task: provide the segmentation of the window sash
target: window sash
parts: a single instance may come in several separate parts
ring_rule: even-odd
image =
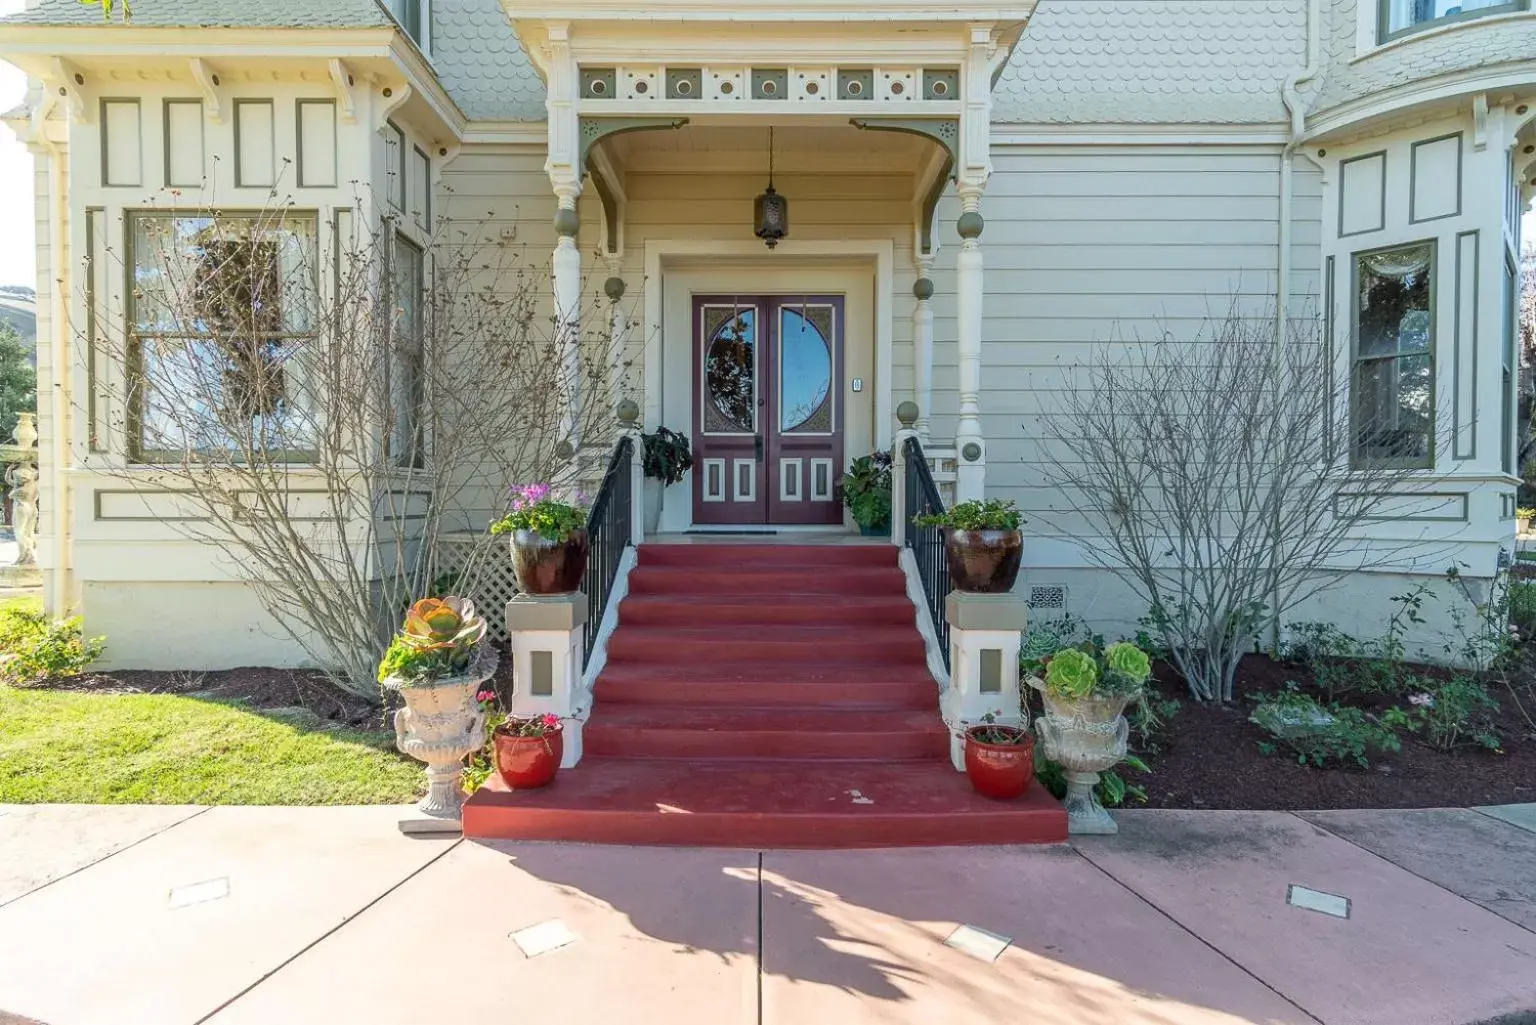
[[[1433,0],[1378,0],[1378,43],[1382,44],[1428,29],[1496,14],[1515,13],[1531,9],[1531,0],[1506,0],[1488,5],[1440,15],[1433,15]],[[1426,5],[1421,9],[1430,12],[1429,16],[1419,17],[1421,4]],[[1407,18],[1399,19],[1394,15],[1407,14]],[[1477,2],[1477,0],[1464,0],[1464,2]]]
[[[397,466],[419,468],[425,464],[425,440],[421,411],[424,399],[423,386],[425,351],[425,300],[426,270],[424,249],[396,230],[394,237],[391,273],[391,350],[388,363],[388,389],[393,415],[391,431],[385,440],[390,460]]]
[[[1353,468],[1434,468],[1436,456],[1435,435],[1438,415],[1436,401],[1436,297],[1438,254],[1435,240],[1424,240],[1352,254],[1351,308],[1350,415],[1350,461]],[[1427,327],[1423,345],[1396,349],[1361,352],[1362,283],[1365,272],[1377,278],[1389,277],[1378,270],[1367,270],[1368,264],[1382,265],[1381,258],[1428,248],[1428,263],[1419,273],[1426,275]],[[1398,426],[1408,408],[1403,399],[1417,392],[1403,392],[1403,361],[1423,361],[1427,380],[1424,396],[1424,428],[1409,430]],[[1380,405],[1375,400],[1381,396],[1366,390],[1371,386],[1379,387],[1392,381],[1391,389],[1391,422],[1366,427],[1363,421],[1365,408]],[[1402,432],[1402,439],[1422,438],[1423,454],[1395,455],[1370,451],[1380,447],[1389,432]],[[1385,375],[1382,368],[1390,361],[1394,372]],[[1405,312],[1419,312],[1409,307]]]

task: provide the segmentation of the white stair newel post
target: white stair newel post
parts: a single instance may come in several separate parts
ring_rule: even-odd
[[[588,711],[582,684],[584,652],[584,628],[587,617],[587,596],[580,590],[571,594],[547,596],[520,594],[507,603],[506,613],[513,670],[513,689],[508,714],[522,718],[553,713],[565,723],[562,768],[574,767],[581,759],[583,726]]]
[[[907,464],[905,445],[908,439],[917,436],[915,425],[919,418],[919,406],[906,400],[897,407],[896,414],[901,426],[895,434],[892,456],[892,496],[891,533],[892,543],[899,549],[906,545],[906,536],[912,511],[906,508],[907,474],[911,471]]]
[[[643,429],[639,419],[639,405],[632,400],[624,399],[616,406],[622,434],[631,439],[633,445],[630,468],[630,543],[634,546],[641,544],[644,538],[644,442],[642,437]]]
[[[990,712],[997,722],[1028,728],[1020,687],[1019,655],[1027,614],[1027,601],[1013,594],[982,594],[954,591],[946,597],[945,614],[950,627],[950,685],[941,699],[943,716],[951,732],[951,757],[957,771],[964,771],[964,736],[966,728],[982,721]]]

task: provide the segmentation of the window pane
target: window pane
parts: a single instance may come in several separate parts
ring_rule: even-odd
[[[314,448],[316,404],[310,391],[307,358],[316,319],[316,225],[313,218],[296,215],[274,218],[230,216],[135,215],[131,236],[134,291],[130,301],[139,363],[133,403],[138,426],[138,447],[146,453],[250,450],[287,453],[300,457]]]
[[[1425,245],[1358,257],[1357,354],[1362,357],[1384,356],[1428,350],[1432,334],[1430,294],[1432,247]]]
[[[1518,0],[1383,0],[1387,7],[1388,15],[1388,32],[1395,32],[1443,18],[1472,13],[1493,8],[1506,8],[1514,6]]]
[[[1506,258],[1503,299],[1504,308],[1502,348],[1502,433],[1501,464],[1505,472],[1516,473],[1514,445],[1516,406],[1515,384],[1516,342],[1520,289],[1518,271],[1512,259]]]
[[[420,466],[423,461],[420,413],[423,386],[424,328],[422,312],[424,272],[422,251],[402,236],[396,235],[393,251],[393,279],[394,317],[390,374],[391,400],[393,423],[389,441],[391,456],[397,465]]]
[[[1388,359],[1363,361],[1357,365],[1354,384],[1355,396],[1354,407],[1357,457],[1367,462],[1416,463],[1429,466],[1433,420],[1432,385],[1432,365],[1428,353]]]

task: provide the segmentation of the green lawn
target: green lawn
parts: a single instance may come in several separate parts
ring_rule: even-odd
[[[393,752],[393,735],[326,728],[306,713],[259,714],[239,705],[174,695],[120,695],[0,688],[0,803],[76,802],[81,803],[230,804],[316,805],[401,803],[415,799],[424,783],[422,766]]]

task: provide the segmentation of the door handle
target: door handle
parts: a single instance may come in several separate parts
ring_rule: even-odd
[[[755,458],[760,464],[764,459],[764,440],[761,435],[757,435],[754,440],[755,446]]]

